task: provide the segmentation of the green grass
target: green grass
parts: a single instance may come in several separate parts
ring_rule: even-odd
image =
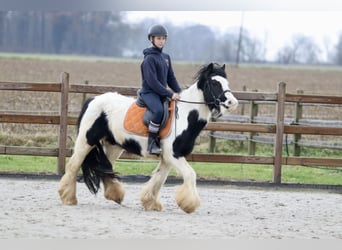
[[[245,164],[215,163],[190,162],[197,174],[198,178],[218,180],[264,181],[269,182],[273,180],[273,165],[267,165]],[[282,183],[289,183],[318,184],[335,185],[342,185],[342,167],[315,167],[293,166],[283,166],[282,171]],[[57,174],[57,157],[26,156],[0,155],[0,171],[4,172],[38,173]],[[147,161],[122,160],[116,161],[115,170],[122,175],[150,175],[157,165],[157,161],[145,160]],[[234,141],[229,141],[217,140],[216,146],[216,151],[220,153],[236,154],[241,155],[248,155],[247,145]],[[302,156],[315,157],[322,157],[341,158],[342,154],[341,150],[318,149],[313,148],[303,147],[302,152]],[[256,154],[260,156],[273,156],[273,147],[270,145],[264,145],[258,144]],[[208,143],[202,143],[194,148],[196,153],[208,153]],[[51,142],[44,140],[39,140],[35,146],[46,147]],[[179,176],[174,169],[170,173],[171,176]],[[286,156],[285,148],[282,155]],[[289,154],[292,155],[291,148]]]
[[[273,166],[269,165],[236,164],[224,163],[211,163],[189,162],[194,168],[199,178],[218,180],[267,181],[266,182],[272,181],[273,171]],[[335,185],[342,185],[342,168],[321,168],[297,166],[283,166],[282,177],[282,183],[289,183],[316,184]],[[23,156],[16,156],[0,155],[0,172],[35,173],[55,174],[57,170],[57,157]],[[122,175],[150,175],[157,165],[156,161],[119,160],[116,164],[116,170]],[[173,169],[169,176],[179,176]]]
[[[20,156],[4,155],[0,155],[0,172],[8,172],[31,173],[57,173],[57,158],[55,157],[30,156]]]

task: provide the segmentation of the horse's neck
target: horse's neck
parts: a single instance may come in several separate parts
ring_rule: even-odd
[[[180,95],[182,102],[180,104],[185,113],[187,113],[194,109],[198,110],[199,114],[199,117],[202,119],[209,120],[211,114],[207,106],[207,105],[204,104],[204,100],[203,93],[200,89],[197,88],[197,84],[196,83],[192,85],[187,89],[182,91],[181,95]],[[201,103],[203,104],[186,103],[189,102],[196,102]],[[187,119],[187,117],[184,118]]]
[[[185,99],[186,98],[189,100],[187,101],[192,101],[203,102],[204,100],[203,96],[203,92],[197,88],[197,84],[196,83],[190,86],[190,87],[186,89],[181,92],[181,97]]]

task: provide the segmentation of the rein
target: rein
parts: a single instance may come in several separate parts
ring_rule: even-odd
[[[175,128],[177,128],[176,120],[178,119],[178,111],[177,102],[180,102],[192,104],[197,104],[202,105],[200,104],[211,105],[211,104],[216,106],[214,107],[219,107],[220,105],[228,109],[227,105],[226,105],[220,100],[221,96],[228,92],[229,93],[232,91],[228,90],[224,90],[219,96],[215,98],[211,91],[211,93],[215,100],[216,101],[208,102],[201,102],[193,101],[181,100],[183,99],[176,100],[175,107],[176,108],[175,113],[175,118],[176,116],[175,123]],[[221,116],[221,113],[219,112],[214,116],[217,118]]]
[[[220,94],[216,99],[215,97],[215,101],[209,102],[204,102],[190,101],[180,99],[175,101],[186,103],[195,104],[203,104],[210,105],[212,104],[216,106],[220,106],[220,105],[226,108],[228,108],[220,99],[221,96],[228,92],[232,92],[230,90],[226,90]]]

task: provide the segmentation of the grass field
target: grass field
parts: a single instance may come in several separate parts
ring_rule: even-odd
[[[224,180],[257,181],[268,182],[272,181],[273,171],[272,166],[260,165],[233,164],[225,163],[211,163],[191,162],[190,164],[193,166],[199,178],[210,180]],[[288,183],[338,185],[342,185],[342,168],[324,168],[292,166],[283,166],[282,177],[282,183]],[[56,174],[57,159],[53,157],[23,156],[16,156],[0,155],[0,160],[1,172],[6,173],[28,173],[51,174]],[[124,160],[118,160],[115,166],[116,171],[121,175],[145,175],[149,176],[157,165],[156,161],[146,160],[148,161]],[[176,172],[172,170],[170,176],[180,177]]]
[[[79,84],[87,81],[91,84],[121,86],[140,86],[140,61],[109,58],[74,56],[19,54],[0,54],[0,81],[51,82],[59,81],[61,72],[70,72],[70,82]],[[241,91],[243,86],[247,86],[247,90],[257,90],[261,92],[275,92],[279,82],[286,82],[287,92],[295,93],[299,88],[307,94],[336,95],[342,96],[342,67],[304,67],[265,65],[242,65],[237,68],[228,64],[227,71],[231,89],[235,91]],[[7,124],[0,124],[0,145],[57,147],[58,130],[57,126],[51,125]],[[58,94],[50,93],[37,93],[21,91],[0,91],[0,112],[10,112],[50,114],[58,114],[59,100]],[[240,164],[209,164],[193,163],[200,177],[207,178],[226,178],[270,181],[272,177],[272,167]],[[298,167],[285,167],[282,180],[288,182],[334,184],[342,185],[342,174],[338,168],[327,169]],[[56,159],[49,157],[32,157],[0,155],[0,171],[56,172]],[[340,120],[342,116],[341,106],[336,108],[315,106],[305,108],[303,116],[309,119],[325,119]],[[182,87],[192,84],[193,78],[201,63],[174,62],[174,71]],[[118,162],[118,171],[124,174],[133,173],[149,175],[156,163],[150,163]],[[71,115],[77,116],[84,97],[80,94],[71,94],[69,108]],[[311,156],[342,157],[341,151],[335,150],[306,150],[305,155]],[[72,147],[75,139],[75,128],[71,127],[68,130],[68,147]],[[260,107],[259,114],[264,115],[272,115],[275,111],[269,107]],[[233,153],[232,147],[224,141],[220,148],[221,152]],[[198,145],[195,150],[202,151],[208,146]],[[289,107],[285,112],[289,116],[294,113]],[[262,150],[259,154],[273,154],[268,150]],[[238,152],[245,155],[246,151],[236,148]],[[311,136],[317,140],[325,139],[319,136]],[[235,113],[240,114],[241,106]],[[341,140],[335,137],[328,140]]]

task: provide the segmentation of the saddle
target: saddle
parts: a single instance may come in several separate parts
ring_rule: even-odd
[[[129,132],[138,135],[144,136],[148,136],[149,132],[148,131],[148,126],[152,116],[152,113],[147,107],[140,95],[139,90],[137,93],[137,100],[129,108],[124,119],[124,128]],[[163,118],[160,126],[159,138],[164,138],[168,136],[170,132],[175,106],[175,101],[170,101],[167,99],[163,102],[164,112]]]

